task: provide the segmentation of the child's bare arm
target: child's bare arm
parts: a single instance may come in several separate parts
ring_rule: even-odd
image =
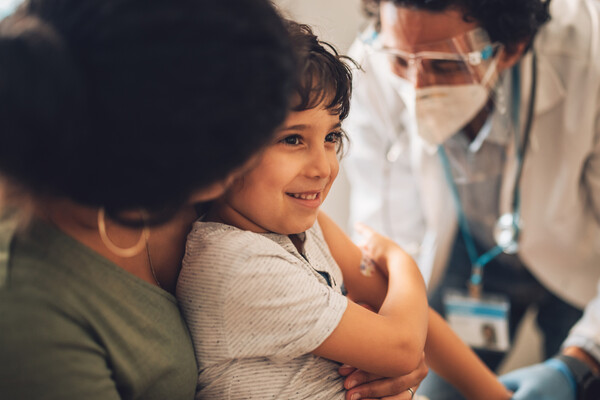
[[[320,212],[318,218],[319,224],[323,233],[330,250],[336,262],[342,270],[344,280],[344,284],[348,292],[348,297],[357,303],[367,305],[373,310],[378,311],[385,298],[388,287],[387,279],[380,270],[377,269],[371,272],[371,276],[366,276],[361,272],[360,267],[362,256],[362,252],[346,234],[324,213]]]
[[[496,400],[507,400],[511,398],[511,394],[499,381],[496,376],[477,356],[452,330],[443,318],[430,308],[428,335],[425,347],[426,363],[435,371],[454,386],[468,399],[477,400],[481,399]]]
[[[350,301],[346,310],[336,330],[313,352],[320,356],[349,364],[363,370],[385,376],[399,376],[413,371],[419,364],[425,342],[428,316],[425,286],[417,266],[409,256],[390,240],[380,236],[374,251],[375,260],[378,265],[388,276],[388,284],[384,286],[361,274],[360,269],[361,252],[333,222],[321,213],[319,221],[327,242],[344,275],[344,281],[351,295],[359,301],[364,301],[379,309],[379,314],[369,311]],[[380,292],[375,296],[367,292],[371,290]],[[380,303],[378,298],[382,293],[386,294]],[[375,279],[386,281],[380,276]]]
[[[469,399],[510,399],[510,394],[498,380],[494,374],[483,364],[472,350],[458,338],[445,321],[434,311],[429,309],[429,322],[425,347],[426,360],[430,367],[456,387]],[[387,290],[387,278],[379,271],[372,277],[366,277],[362,275],[356,265],[360,262],[361,252],[345,234],[336,232],[341,229],[322,212],[318,219],[333,256],[343,269],[345,283],[348,288],[352,287],[357,300],[367,303],[376,309],[380,306],[379,300]],[[380,291],[374,296],[364,292],[369,290]],[[401,328],[411,332],[410,327],[405,326]]]

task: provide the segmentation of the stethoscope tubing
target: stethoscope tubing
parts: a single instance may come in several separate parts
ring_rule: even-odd
[[[524,127],[523,142],[519,147],[518,138],[520,115],[520,77],[518,66],[513,67],[513,105],[512,112],[514,121],[515,143],[517,147],[517,156],[518,166],[513,191],[512,214],[512,228],[514,232],[514,242],[518,241],[520,229],[520,191],[519,187],[521,179],[526,152],[529,143],[535,103],[537,84],[537,58],[534,50],[532,50],[531,87],[526,119]],[[450,187],[457,208],[459,228],[464,239],[468,255],[472,264],[471,284],[477,286],[481,285],[483,267],[504,251],[508,252],[506,248],[498,244],[481,255],[478,255],[472,234],[471,234],[456,185],[453,179],[448,158],[443,145],[438,145],[438,151],[447,182]]]

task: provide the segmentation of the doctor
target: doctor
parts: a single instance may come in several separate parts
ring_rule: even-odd
[[[396,240],[414,254],[429,284],[431,305],[443,314],[466,342],[472,345],[489,366],[496,369],[510,348],[513,335],[528,306],[538,306],[537,323],[543,335],[546,362],[512,372],[502,378],[518,399],[600,399],[600,196],[600,2],[596,0],[485,0],[362,0],[373,23],[352,46],[351,55],[363,68],[355,74],[353,105],[345,127],[353,143],[344,165],[351,184],[351,220],[365,222]],[[457,398],[440,377],[429,375],[418,392],[436,399]]]

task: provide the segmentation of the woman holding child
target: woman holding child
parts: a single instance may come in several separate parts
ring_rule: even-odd
[[[300,186],[288,194],[299,203],[321,203],[337,171],[336,153],[343,135],[338,126],[347,111],[348,90],[336,91],[319,76],[315,82],[302,81],[308,95],[293,104],[293,112],[275,138],[272,134],[287,114],[296,58],[290,49],[302,48],[310,33],[290,23],[295,43],[291,47],[282,22],[266,0],[144,0],[30,0],[0,23],[0,159],[4,207],[0,231],[0,398],[24,399],[192,399],[196,393],[197,369],[192,343],[173,294],[186,235],[198,214],[194,205],[221,195],[231,181],[253,168],[262,169],[274,146],[289,154],[303,148],[299,126],[320,122],[316,129],[307,128],[328,153],[314,171],[323,178],[314,194]],[[423,374],[422,354],[428,317],[415,267],[394,245],[379,237],[371,252],[387,276],[363,277],[355,260],[360,254],[324,215],[313,227],[318,206],[313,206],[298,226],[268,229],[274,240],[283,240],[288,252],[312,260],[313,252],[323,261],[324,274],[313,275],[313,289],[332,298],[330,318],[322,320],[320,332],[286,352],[288,357],[306,355],[328,370],[338,398],[344,398],[342,381],[332,360],[347,363],[384,376],[410,375],[389,379],[362,372],[352,373],[345,388],[369,381],[346,392],[345,396],[410,398]],[[368,353],[384,354],[358,331],[375,321],[391,333],[401,327],[409,347],[396,349],[401,365],[388,358],[383,366]],[[349,294],[379,310],[380,316],[341,298],[341,275],[326,246],[340,264]],[[311,397],[332,387],[318,384],[321,377],[299,374],[297,382],[283,382],[283,386],[296,387],[313,383]],[[497,382],[466,355],[466,359],[493,392]],[[413,283],[414,300],[390,301],[410,288],[394,276],[399,275]],[[319,52],[339,69],[339,58],[318,46]],[[212,211],[208,217],[233,223],[220,211]],[[267,143],[266,155],[258,161],[252,157]],[[192,235],[188,250],[203,243]],[[406,316],[409,303],[421,311]],[[238,186],[224,198],[234,201]],[[263,232],[263,226],[246,228],[253,232]],[[336,241],[351,249],[343,253]],[[346,375],[353,368],[340,368]]]
[[[225,194],[214,202],[206,215],[196,223],[189,237],[177,288],[177,295],[192,335],[200,372],[197,398],[240,399],[348,399],[337,370],[341,362],[378,375],[390,377],[405,375],[417,368],[424,352],[429,365],[455,385],[468,399],[507,400],[511,395],[465,344],[461,342],[439,315],[428,309],[424,282],[414,261],[394,243],[363,227],[369,237],[368,250],[378,269],[361,274],[361,251],[319,209],[337,175],[339,154],[344,137],[340,126],[348,111],[351,77],[349,68],[335,51],[315,37],[307,26],[288,21],[288,27],[299,61],[302,74],[296,86],[290,113],[254,166],[238,177]],[[411,384],[398,398],[407,400],[413,397],[415,389]],[[359,394],[351,393],[349,399],[362,398]],[[366,304],[375,313],[359,305]]]
[[[0,23],[0,166],[5,213],[0,224],[0,399],[193,399],[198,371],[190,338],[173,293],[186,235],[197,216],[193,203],[220,195],[228,179],[268,141],[285,116],[295,65],[284,26],[269,2],[260,0],[84,0],[30,0]]]

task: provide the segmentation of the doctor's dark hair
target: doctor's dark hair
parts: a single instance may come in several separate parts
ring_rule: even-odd
[[[314,108],[324,103],[327,110],[334,114],[338,114],[341,122],[348,116],[352,89],[352,74],[348,63],[355,64],[350,58],[339,54],[333,45],[319,39],[308,25],[300,24],[287,19],[286,24],[298,63],[298,76],[296,81],[295,92],[296,96],[292,102],[292,111],[302,111]],[[347,139],[344,133],[337,152],[343,152],[343,142]]]
[[[288,112],[296,71],[295,57],[283,21],[268,0],[28,0],[0,24],[0,173],[4,179],[35,197],[48,195],[65,197],[87,206],[105,206],[108,213],[140,208],[147,209],[155,222],[169,218],[193,193],[225,177],[267,143]]]
[[[376,20],[379,18],[379,4],[384,1],[388,1],[400,7],[412,8],[435,12],[458,7],[465,10],[464,21],[478,21],[487,32],[491,40],[500,42],[509,48],[524,40],[533,39],[539,28],[550,19],[549,8],[550,0],[363,0],[363,9],[367,15]]]

